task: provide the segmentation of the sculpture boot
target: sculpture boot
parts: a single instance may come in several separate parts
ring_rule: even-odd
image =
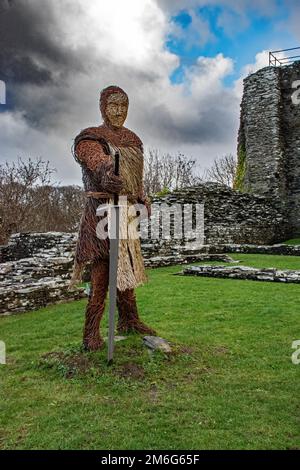
[[[126,333],[135,332],[145,335],[156,335],[156,332],[141,321],[139,317],[136,301],[136,297],[134,289],[128,289],[124,291],[120,291],[118,288],[117,293],[117,304],[119,315],[118,323],[117,328],[118,333],[122,334]]]

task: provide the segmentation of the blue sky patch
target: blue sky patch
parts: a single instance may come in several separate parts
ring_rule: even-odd
[[[181,11],[170,19],[175,26],[175,33],[167,38],[166,46],[169,51],[177,55],[180,59],[180,66],[172,73],[170,80],[174,83],[181,83],[184,79],[184,69],[194,64],[199,56],[214,57],[220,53],[234,60],[235,67],[233,73],[224,79],[224,85],[229,86],[239,77],[242,69],[245,65],[254,63],[256,54],[264,50],[284,49],[298,46],[297,40],[287,29],[284,23],[288,18],[290,13],[283,0],[279,0],[275,10],[266,15],[250,9],[241,15],[228,8],[219,6],[206,6],[192,10]],[[208,30],[209,34],[205,30],[205,35],[201,39],[201,30],[194,29],[192,16],[204,22],[204,29]],[[266,66],[268,64],[266,55]]]

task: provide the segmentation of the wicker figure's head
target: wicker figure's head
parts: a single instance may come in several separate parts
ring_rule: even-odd
[[[117,129],[122,127],[126,119],[128,111],[129,102],[127,94],[120,88],[116,86],[110,86],[104,89],[103,89],[100,95],[100,110],[104,121],[107,126],[113,128]]]

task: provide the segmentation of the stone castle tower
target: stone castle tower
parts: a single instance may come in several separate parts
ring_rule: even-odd
[[[244,92],[241,107],[241,116],[238,143],[238,169],[235,184],[235,188],[243,191],[266,196],[273,200],[282,210],[286,218],[287,233],[290,237],[300,235],[300,60],[290,65],[279,67],[266,67],[247,77],[244,81]]]

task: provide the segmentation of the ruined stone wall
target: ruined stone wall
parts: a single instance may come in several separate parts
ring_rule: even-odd
[[[73,233],[55,232],[37,233],[34,232],[30,233],[20,233],[12,235],[7,245],[3,246],[0,246],[0,263],[34,257],[47,259],[48,258],[72,258],[77,238],[77,235]]]
[[[284,157],[280,122],[281,108],[280,69],[273,67],[269,67],[260,70],[256,73],[249,76],[244,83],[244,91],[241,112],[241,127],[239,133],[239,142],[240,146],[244,142],[246,157],[246,169],[244,181],[244,191],[277,197],[282,197],[285,193]]]
[[[69,280],[73,265],[76,234],[51,232],[49,233],[32,233],[16,234],[12,236],[7,246],[0,247],[0,316],[37,309],[55,303],[71,301],[85,297],[84,288],[69,289]]]
[[[281,211],[274,203],[274,199],[265,197],[261,195],[254,195],[235,191],[226,186],[215,183],[206,183],[193,187],[187,188],[153,200],[154,203],[179,204],[183,205],[186,204],[197,203],[204,204],[204,244],[239,244],[243,243],[256,244],[270,244],[285,240],[286,235],[285,230],[286,221]],[[180,241],[170,240],[171,245],[180,244]]]
[[[291,98],[296,89],[292,87],[295,82],[300,80],[300,61],[291,66],[281,68],[282,112],[282,125],[283,145],[285,157],[285,166],[287,190],[287,201],[289,216],[289,220],[293,234],[300,235],[300,104],[295,104]]]
[[[164,196],[153,199],[153,206],[178,204],[182,207],[186,204],[204,204],[204,243],[213,245],[236,244],[272,244],[285,240],[286,235],[285,231],[286,220],[280,209],[278,209],[273,199],[260,195],[254,195],[233,190],[226,186],[215,183],[205,183],[179,190]],[[47,232],[49,233],[30,233],[16,234],[12,236],[7,246],[0,247],[0,263],[34,257],[41,258],[72,258],[76,243],[77,235],[73,233]],[[147,226],[142,225],[142,248],[144,257],[148,259],[155,255],[166,256],[178,254],[177,247],[184,247],[189,240],[188,236],[181,239],[159,239],[147,238]],[[153,226],[161,225],[161,220],[157,220],[153,213],[152,222]]]
[[[239,173],[243,175],[239,180],[237,186],[242,191],[271,197],[287,218],[287,226],[288,238],[300,234],[300,105],[293,103],[292,96],[295,91],[292,84],[300,78],[300,62],[295,62],[294,64],[282,67],[266,67],[247,77],[244,81],[244,92],[241,107],[241,117],[238,141]]]
[[[222,251],[241,251],[238,244],[245,243],[252,244],[248,249],[252,249],[254,244],[270,244],[285,239],[284,227],[285,221],[280,210],[274,205],[273,200],[262,196],[237,192],[225,186],[214,183],[208,183],[184,189],[154,200],[153,202],[159,210],[154,214],[149,227],[142,223],[142,250],[146,267],[155,267],[196,262],[204,259],[224,261],[228,260],[223,254],[220,258],[220,246]],[[0,315],[4,315],[36,309],[53,303],[81,298],[85,296],[84,289],[76,288],[69,292],[68,287],[73,264],[77,234],[67,233],[51,232],[49,233],[32,233],[16,234],[12,236],[7,246],[0,247]],[[200,204],[204,206],[204,220],[198,220],[197,235],[204,230],[204,239],[195,240],[191,233],[183,233],[183,237],[178,239],[171,236],[175,221],[170,219],[171,232],[168,239],[144,237],[149,228],[163,228],[157,214],[162,214],[161,205],[170,206],[174,204],[180,208]],[[195,226],[195,212],[192,218]]]

